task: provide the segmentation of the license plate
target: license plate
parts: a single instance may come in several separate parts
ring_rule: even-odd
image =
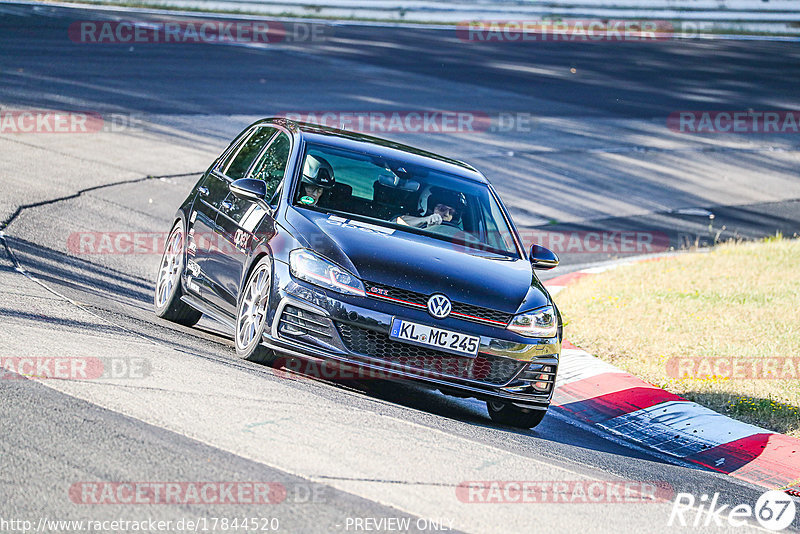
[[[468,357],[476,357],[480,343],[480,336],[473,336],[394,318],[392,322],[392,327],[390,333],[390,338],[400,341],[420,346],[432,348]]]

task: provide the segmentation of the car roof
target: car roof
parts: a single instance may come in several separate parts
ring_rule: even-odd
[[[331,146],[369,153],[393,159],[400,159],[413,164],[424,165],[439,171],[445,172],[485,184],[489,183],[482,173],[467,163],[393,141],[356,132],[338,129],[320,125],[273,117],[264,119],[258,123],[273,123],[284,126],[309,142],[316,142]]]

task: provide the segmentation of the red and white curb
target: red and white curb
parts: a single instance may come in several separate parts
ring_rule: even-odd
[[[554,407],[574,419],[664,455],[695,464],[768,488],[784,490],[793,495],[800,496],[800,439],[776,433],[735,420],[650,384],[599,359],[565,341],[563,347],[553,402]],[[579,279],[620,265],[616,264],[565,274],[544,283],[553,296]]]

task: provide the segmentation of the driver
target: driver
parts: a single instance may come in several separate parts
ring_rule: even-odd
[[[445,223],[455,224],[460,218],[462,213],[466,207],[466,201],[463,194],[451,191],[447,191],[436,188],[431,192],[427,202],[428,209],[425,215],[421,217],[406,215],[397,218],[397,223],[420,228],[432,228]]]
[[[317,205],[324,192],[333,188],[335,181],[332,167],[328,161],[319,156],[308,155],[304,163],[301,183],[301,187],[299,193],[299,203],[306,205]]]

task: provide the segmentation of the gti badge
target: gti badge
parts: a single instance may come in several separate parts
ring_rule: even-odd
[[[428,299],[427,306],[428,312],[434,317],[438,319],[444,319],[450,314],[452,306],[450,300],[445,295],[439,294],[435,294]]]
[[[389,296],[389,291],[386,289],[373,286],[368,287],[368,292],[384,296]]]

